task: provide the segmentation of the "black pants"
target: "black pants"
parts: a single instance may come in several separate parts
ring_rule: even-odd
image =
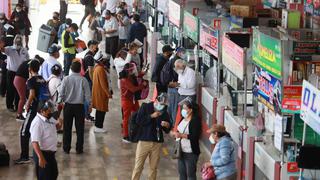
[[[76,151],[79,152],[83,151],[84,135],[84,120],[85,116],[84,109],[84,105],[82,104],[70,104],[66,103],[64,107],[63,115],[64,117],[64,122],[63,141],[63,148],[65,152],[69,152],[71,148],[72,133],[73,119],[75,119],[75,123],[77,139],[76,147]]]
[[[96,11],[95,12],[95,7],[91,6],[85,6],[85,13],[80,23],[80,29],[82,29],[82,24],[83,26],[84,21],[89,15],[94,16]]]
[[[30,128],[31,124],[37,113],[37,106],[33,105],[30,110],[27,114],[26,120],[24,121],[20,130],[20,143],[21,151],[20,158],[26,159],[29,158],[29,150],[30,132]]]
[[[124,47],[125,47],[127,40],[125,39],[119,39],[118,50],[119,51]]]
[[[144,53],[143,50],[141,54],[139,54],[140,58],[140,68],[143,69],[144,63],[144,56],[143,55]]]
[[[63,23],[65,23],[67,13],[68,9],[68,3],[67,5],[66,1],[62,0],[64,1],[60,0],[60,21]]]
[[[161,83],[156,83],[156,87],[158,95],[160,95],[162,93],[167,93],[167,87],[162,85]]]
[[[1,76],[0,91],[1,96],[3,96],[3,98],[6,94],[7,86],[7,71],[6,67],[7,63],[3,62],[1,65],[1,69],[2,71]]]
[[[95,122],[95,126],[98,128],[103,128],[103,125],[105,117],[106,112],[96,110],[95,119],[96,117]]]
[[[55,152],[43,151],[41,151],[47,163],[44,169],[39,166],[39,159],[36,153],[34,152],[33,151],[33,156],[35,164],[36,175],[38,180],[56,180],[58,176],[58,169],[57,162],[55,156]]]
[[[118,43],[119,39],[118,36],[114,36],[116,37],[106,37],[106,41],[105,45],[106,47],[105,51],[107,54],[111,54],[113,58],[113,60],[116,56],[118,49]]]
[[[6,105],[8,109],[17,109],[19,101],[19,96],[15,87],[14,84],[13,84],[16,73],[8,70],[7,73],[7,92],[6,101]]]
[[[179,179],[182,180],[196,180],[197,178],[196,174],[197,170],[197,163],[199,156],[195,154],[191,153],[184,153],[183,151],[182,156],[179,160],[178,158],[178,163]]]

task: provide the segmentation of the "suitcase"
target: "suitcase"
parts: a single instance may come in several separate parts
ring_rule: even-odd
[[[6,146],[2,143],[0,143],[0,166],[9,166],[10,158],[10,156],[7,149],[6,150]]]

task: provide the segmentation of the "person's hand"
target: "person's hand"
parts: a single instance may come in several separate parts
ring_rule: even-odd
[[[161,126],[167,128],[171,127],[170,126],[170,124],[169,123],[165,121],[161,121]]]
[[[156,112],[152,113],[150,117],[154,119],[155,118],[159,117],[161,114],[162,113],[158,111],[154,111]]]
[[[62,128],[63,124],[63,120],[60,118],[59,117],[57,121],[59,122],[56,124],[57,131],[58,130],[60,130]]]
[[[47,163],[47,162],[44,158],[40,157],[39,160],[39,165],[41,168],[45,168],[45,167]]]
[[[170,82],[169,85],[169,87],[174,88],[178,87],[180,84],[177,82]]]

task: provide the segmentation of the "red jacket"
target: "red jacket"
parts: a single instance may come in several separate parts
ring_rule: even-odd
[[[121,100],[126,101],[133,101],[134,99],[134,93],[138,91],[143,89],[145,87],[141,84],[142,85],[134,85],[133,81],[131,77],[127,77],[129,78],[124,78],[120,80],[121,97]]]

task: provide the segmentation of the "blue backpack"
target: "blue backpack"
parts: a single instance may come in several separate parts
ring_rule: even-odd
[[[48,83],[43,79],[42,78],[43,82],[40,82],[39,90],[38,101],[45,101],[49,100],[51,96],[50,97],[50,93],[48,87]]]

